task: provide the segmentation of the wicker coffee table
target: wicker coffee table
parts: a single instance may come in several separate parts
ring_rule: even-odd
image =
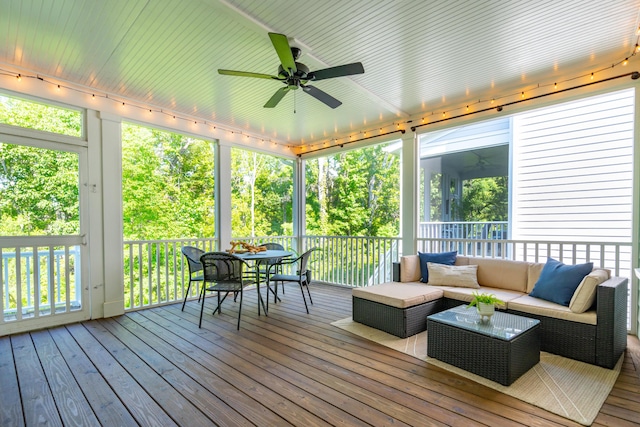
[[[427,355],[504,385],[509,385],[540,361],[540,347],[539,320],[496,311],[490,321],[482,321],[474,308],[467,309],[466,304],[434,314],[427,317]]]

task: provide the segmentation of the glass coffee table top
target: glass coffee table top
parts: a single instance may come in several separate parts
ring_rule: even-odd
[[[509,341],[526,331],[539,324],[539,320],[497,311],[489,320],[482,320],[475,307],[467,308],[467,305],[460,305],[460,306],[450,309],[428,316],[427,319],[453,326],[470,331],[474,331],[488,336],[504,340]]]

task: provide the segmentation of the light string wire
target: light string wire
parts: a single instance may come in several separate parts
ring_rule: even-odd
[[[402,121],[397,121],[353,134],[345,137],[331,138],[323,142],[308,144],[311,149],[298,154],[298,156],[309,153],[370,139],[372,135],[378,132],[377,136],[388,135],[396,132],[383,133],[383,129],[394,126],[399,130],[409,126],[414,133],[420,127],[492,110],[502,111],[503,107],[510,105],[576,89],[594,84],[600,83],[622,77],[630,76],[636,80],[640,75],[636,72],[632,72],[611,78],[607,78],[580,85],[562,89],[558,89],[558,85],[589,77],[593,80],[596,75],[621,65],[626,66],[629,60],[640,52],[640,35],[638,35],[632,52],[623,59],[608,66],[583,74],[561,80],[557,80],[552,83],[539,84],[524,90],[486,99],[479,99],[473,102],[466,103],[458,108],[435,110],[421,115],[421,124],[411,125],[416,119],[412,118]],[[531,97],[531,92],[553,86],[553,91]],[[490,107],[471,111],[471,106],[489,102]],[[499,103],[499,101],[519,96],[522,98],[515,101]],[[427,121],[429,116],[442,117],[442,119]],[[353,139],[356,135],[363,134],[361,138]],[[465,110],[462,114],[451,115],[454,113]]]
[[[119,97],[69,86],[45,78],[38,74],[24,74],[0,69],[0,75],[15,78],[19,81],[23,78],[35,79],[53,86],[59,90],[64,89],[96,98],[106,99],[118,104],[166,116],[173,119],[196,124],[201,123],[212,128],[212,131],[219,130],[235,135],[245,136],[248,140],[252,138],[263,143],[269,143],[275,146],[282,146],[289,149],[309,146],[311,150],[304,150],[296,155],[309,153],[366,140],[379,136],[394,134],[400,131],[404,134],[405,127],[409,126],[414,120],[397,121],[353,134],[341,137],[331,138],[322,142],[317,142],[295,146],[283,144],[273,140],[260,137],[235,129],[229,129],[205,120],[200,121],[164,110],[145,107],[129,101],[124,101]],[[502,111],[502,107],[513,104],[575,89],[610,80],[610,78],[559,90],[557,85],[588,77],[594,79],[596,74],[612,69],[620,65],[627,65],[628,61],[640,51],[640,35],[638,35],[632,52],[623,59],[608,66],[594,71],[551,83],[541,84],[523,90],[488,99],[480,99],[476,101],[467,103],[461,107],[436,111],[421,115],[421,124],[411,126],[411,130],[415,132],[418,127],[492,110]],[[535,96],[527,95],[535,91],[553,86],[554,91]],[[491,103],[491,107],[478,110],[470,111],[471,107],[483,103]],[[499,104],[499,100],[520,96],[521,100]],[[428,121],[426,117],[442,115],[443,119],[432,121]],[[385,132],[384,128],[396,126],[394,131]],[[454,113],[465,109],[465,113],[450,116]],[[623,77],[629,75],[635,76],[634,72],[615,77]],[[361,133],[363,137],[357,138]]]
[[[212,131],[220,130],[235,135],[243,136],[250,139],[254,139],[263,143],[267,143],[292,149],[292,145],[287,145],[274,140],[258,136],[236,129],[230,129],[210,121],[183,116],[163,109],[145,107],[120,97],[111,95],[97,91],[91,91],[50,80],[38,74],[18,73],[0,68],[0,76],[16,78],[19,82],[23,79],[34,79],[50,85],[58,90],[62,89],[89,96],[94,99],[99,98],[111,101],[116,105],[120,105],[137,109],[152,114],[159,114],[172,119],[195,125],[202,124],[205,126],[210,127]]]

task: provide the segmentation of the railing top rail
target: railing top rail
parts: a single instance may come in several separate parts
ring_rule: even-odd
[[[508,224],[508,221],[423,221],[418,224],[424,225],[423,224],[427,225],[431,224],[436,225],[456,225],[479,224]]]
[[[486,243],[490,244],[498,242],[503,243],[518,243],[527,244],[548,245],[546,244],[556,245],[560,244],[565,245],[586,245],[625,246],[632,246],[631,242],[604,242],[590,241],[562,241],[524,240],[502,239],[482,239],[448,238],[419,237],[415,240],[422,241],[469,243],[467,242],[476,243]]]
[[[208,237],[206,238],[189,238],[167,239],[163,239],[141,240],[126,240],[122,243],[127,244],[136,244],[159,243],[187,243],[197,241],[215,241],[219,239],[216,237]]]
[[[73,245],[77,244],[77,240],[81,238],[81,235],[61,236],[55,235],[57,236],[0,236],[0,248],[10,248],[32,246],[58,246]]]

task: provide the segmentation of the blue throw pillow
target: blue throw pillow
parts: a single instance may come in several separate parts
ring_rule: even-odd
[[[593,263],[589,263],[573,265],[566,265],[561,262],[549,257],[530,295],[530,296],[557,303],[568,307],[575,291],[585,276],[589,274],[593,269]]]
[[[428,262],[441,264],[448,265],[454,265],[456,260],[457,254],[457,250],[452,252],[436,253],[424,253],[418,252],[418,254],[420,261],[421,277],[421,281],[428,284],[428,273],[427,264]]]

